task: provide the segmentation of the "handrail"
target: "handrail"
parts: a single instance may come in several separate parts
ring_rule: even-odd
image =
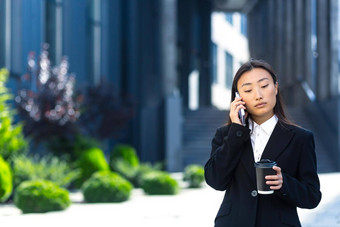
[[[316,96],[315,94],[309,85],[305,80],[301,80],[299,81],[305,93],[311,102],[315,102],[316,100]]]

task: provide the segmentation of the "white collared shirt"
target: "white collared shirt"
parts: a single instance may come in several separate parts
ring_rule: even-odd
[[[249,118],[249,128],[251,131],[251,140],[253,151],[255,162],[261,161],[261,157],[263,152],[272,133],[278,121],[278,119],[276,115],[275,115],[269,119],[260,125],[259,125],[255,122]]]

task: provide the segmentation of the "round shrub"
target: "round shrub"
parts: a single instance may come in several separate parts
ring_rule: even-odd
[[[9,164],[0,156],[0,202],[2,202],[4,201],[11,195],[13,186],[12,181],[12,175]]]
[[[153,195],[166,195],[166,194],[170,195],[177,194],[179,190],[179,186],[177,181],[171,177],[168,173],[160,171],[153,171],[147,173],[142,176],[141,184],[141,188],[143,189],[146,194]]]
[[[132,184],[116,173],[111,172],[107,171],[103,171],[95,173],[91,176],[92,177],[83,183],[82,189],[85,201],[92,203],[101,202],[120,202],[128,200],[130,196],[133,187]]]
[[[108,171],[110,168],[105,158],[104,154],[102,150],[98,148],[90,148],[92,149],[85,150],[80,157],[77,165],[81,171],[81,176],[80,178],[77,182],[77,186],[80,187],[84,181],[85,181],[90,178],[93,173],[99,171]]]
[[[61,188],[53,182],[44,180],[35,180],[33,181],[25,181],[19,185],[15,192],[14,201],[15,205],[24,213],[42,213],[50,211],[54,211],[63,210],[67,208],[71,203],[68,191]]]
[[[110,164],[113,170],[115,170],[115,162],[119,160],[123,160],[131,166],[134,167],[138,167],[139,165],[139,160],[135,150],[132,146],[123,144],[118,144],[120,145],[116,145],[112,151],[110,157]]]
[[[188,181],[189,183],[189,187],[193,188],[197,188],[201,187],[201,184],[204,180],[204,169],[202,166],[198,165],[190,165],[186,167],[184,171],[184,178],[183,176],[184,181]]]

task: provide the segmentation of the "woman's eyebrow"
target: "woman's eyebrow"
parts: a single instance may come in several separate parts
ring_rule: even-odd
[[[258,83],[263,81],[266,80],[270,80],[266,77],[263,78],[257,81]],[[253,84],[251,83],[245,83],[241,85],[241,87]]]

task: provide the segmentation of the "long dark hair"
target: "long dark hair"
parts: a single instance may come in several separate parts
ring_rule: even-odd
[[[244,73],[248,72],[254,69],[255,68],[261,68],[265,70],[270,74],[273,79],[275,85],[277,82],[277,77],[273,69],[270,64],[262,60],[251,59],[251,60],[245,63],[239,68],[234,77],[232,86],[231,97],[231,103],[235,98],[235,92],[237,92],[237,85],[238,81]],[[278,91],[276,97],[276,103],[274,107],[274,113],[277,117],[279,122],[282,126],[287,125],[295,125],[292,121],[288,120],[285,110],[283,101],[282,96],[281,96],[279,87],[278,86]],[[227,124],[231,124],[231,121],[230,116]],[[249,113],[248,116],[249,118]]]

